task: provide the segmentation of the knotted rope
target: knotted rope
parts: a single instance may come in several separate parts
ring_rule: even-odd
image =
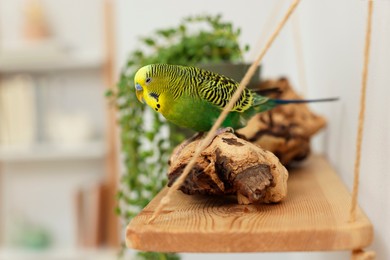
[[[358,126],[356,148],[356,154],[354,166],[354,178],[352,196],[350,212],[350,222],[354,222],[356,219],[357,197],[358,197],[359,185],[360,169],[361,153],[363,137],[364,124],[366,103],[366,93],[368,74],[368,68],[370,55],[371,33],[372,24],[373,4],[373,0],[368,0],[368,6],[367,25],[365,39],[364,60],[362,76],[362,81],[360,103],[360,109],[358,122]]]

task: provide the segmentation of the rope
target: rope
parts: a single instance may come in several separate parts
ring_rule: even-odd
[[[277,36],[300,1],[301,0],[294,0],[281,21],[273,33],[268,40],[266,44],[260,53],[258,57],[252,64],[246,73],[240,84],[238,88],[235,92],[230,101],[225,107],[221,113],[219,117],[205,138],[200,144],[195,151],[191,159],[178,179],[174,183],[168,191],[166,195],[163,197],[149,221],[148,224],[151,224],[161,213],[164,207],[169,204],[172,195],[175,191],[179,189],[184,182],[186,178],[195,164],[197,159],[202,151],[210,144],[215,136],[217,130],[223,122],[226,117],[233,107],[236,102],[240,97],[243,91],[248,84],[251,78],[254,74],[258,65],[259,64]]]
[[[367,24],[365,40],[364,60],[362,76],[362,81],[360,103],[360,109],[358,122],[358,126],[356,148],[356,156],[354,166],[354,180],[353,187],[349,221],[353,223],[356,219],[357,198],[358,196],[360,170],[361,152],[362,143],[363,139],[364,121],[365,117],[366,97],[366,93],[368,73],[369,58],[370,54],[371,34],[372,21],[373,5],[373,0],[368,0],[368,9]]]

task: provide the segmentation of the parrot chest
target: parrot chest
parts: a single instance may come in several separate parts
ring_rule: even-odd
[[[192,96],[183,96],[175,100],[161,97],[161,106],[158,111],[167,119],[177,125],[197,131],[206,131],[210,130],[212,126],[217,119],[221,112],[221,109],[210,103],[199,98],[196,98]],[[231,112],[228,116],[223,125],[224,127],[229,126],[235,128],[241,127],[239,113],[235,112]]]

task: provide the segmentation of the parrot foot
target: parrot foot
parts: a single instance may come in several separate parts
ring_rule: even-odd
[[[199,132],[197,133],[191,137],[182,142],[176,150],[175,155],[176,156],[178,156],[185,147],[192,142],[204,136],[204,132]]]
[[[221,135],[220,134],[229,132],[230,133],[234,133],[234,129],[231,127],[226,127],[222,128],[218,128],[215,134],[214,139],[217,135]]]
[[[211,140],[210,141],[205,147],[206,149],[211,144],[218,135],[225,133],[234,133],[234,129],[231,127],[225,127],[223,128],[218,128],[215,133]]]
[[[175,156],[178,156],[183,149],[189,144],[194,141],[203,137],[205,133],[203,132],[199,132],[197,133],[188,139],[181,143],[177,149],[175,149]],[[234,133],[234,129],[231,127],[226,127],[224,128],[218,128],[216,132],[210,141],[205,147],[206,149],[212,143],[215,138],[219,135],[227,132]]]
[[[186,140],[185,144],[187,145],[187,144],[203,137],[205,133],[203,132],[199,132],[193,135],[193,136]]]

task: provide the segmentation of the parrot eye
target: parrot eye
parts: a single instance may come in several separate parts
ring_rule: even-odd
[[[145,81],[147,84],[151,82],[151,78],[147,77],[149,78],[146,78],[146,81]]]

